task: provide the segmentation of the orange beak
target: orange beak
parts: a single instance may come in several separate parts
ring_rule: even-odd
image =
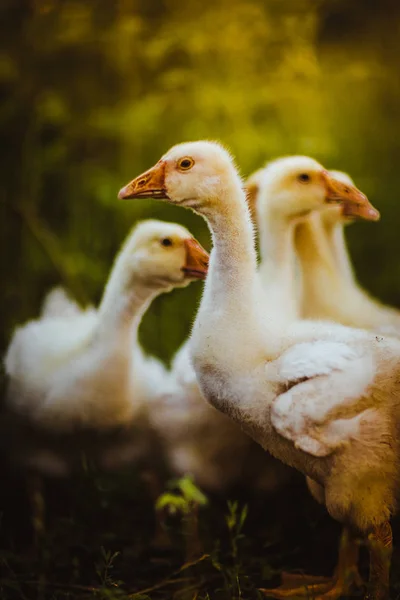
[[[184,241],[186,252],[186,262],[182,270],[187,277],[195,279],[205,279],[208,271],[209,257],[208,253],[204,249],[194,238],[189,238]]]
[[[165,161],[160,160],[156,165],[134,179],[121,189],[118,194],[119,199],[147,198],[149,197],[161,199],[168,199],[165,184],[165,169],[166,165]]]
[[[344,183],[335,178],[327,171],[323,171],[322,177],[326,187],[326,203],[339,203],[343,205],[343,216],[360,218],[366,220],[377,221],[380,217],[379,211],[372,206],[368,199],[358,188]]]

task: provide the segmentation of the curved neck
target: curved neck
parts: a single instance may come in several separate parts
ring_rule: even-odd
[[[99,317],[98,336],[106,336],[109,341],[113,339],[120,341],[124,338],[131,343],[136,335],[143,316],[154,298],[161,293],[160,288],[145,282],[141,277],[125,267],[122,254],[116,262],[106,286],[98,311]]]
[[[336,259],[338,266],[338,270],[341,276],[345,277],[349,281],[356,282],[355,274],[352,265],[347,246],[344,231],[344,224],[339,222],[329,222],[324,224],[325,233],[327,237],[330,247]]]
[[[223,211],[206,211],[204,215],[209,225],[211,231],[213,244],[213,259],[210,263],[211,273],[218,271],[218,282],[223,290],[240,289],[245,293],[249,286],[253,285],[257,268],[257,257],[254,240],[254,232],[250,214],[240,182],[236,182],[236,185],[232,184],[230,188],[225,191],[225,198],[220,198],[221,205],[227,208]]]
[[[390,313],[383,314],[381,305],[367,294],[359,285],[356,280],[348,256],[341,226],[337,227],[336,231],[327,231],[326,226],[322,223],[319,215],[314,215],[311,219],[299,226],[296,232],[296,242],[303,273],[303,313],[306,318],[320,318],[333,320],[349,326],[370,329],[378,327],[391,318]],[[344,253],[340,256],[336,255],[330,234],[335,237],[334,244],[339,242],[339,249]]]
[[[332,252],[319,214],[314,213],[309,218],[298,224],[295,234],[296,248],[301,264],[305,289],[314,283],[321,288],[321,282],[319,278],[322,276],[333,279],[337,276],[338,268],[334,256]]]
[[[315,213],[297,225],[295,234],[296,248],[303,267],[307,273],[312,272],[318,267],[328,270],[334,275],[337,271],[337,267],[334,256],[332,252],[319,214]]]
[[[296,259],[294,247],[294,238],[295,220],[282,216],[275,215],[266,210],[261,212],[258,219],[260,248],[262,260],[259,270],[262,285],[269,295],[270,309],[274,311],[286,321],[293,320],[299,317],[296,271]]]
[[[302,302],[303,316],[307,318],[326,318],[344,322],[343,312],[345,305],[349,304],[350,297],[354,286],[350,285],[350,279],[344,277],[340,271],[339,262],[332,248],[323,223],[319,214],[315,212],[305,221],[298,225],[296,232],[296,246],[302,270],[303,297]]]
[[[201,214],[206,218],[212,234],[213,242],[213,249],[211,253],[209,269],[202,300],[193,329],[192,344],[193,354],[201,361],[206,363],[210,361],[214,364],[229,363],[232,369],[237,362],[242,367],[243,358],[251,360],[251,356],[258,353],[265,343],[265,337],[260,330],[265,323],[265,309],[260,305],[261,291],[257,274],[257,257],[254,242],[253,226],[243,190],[238,176],[227,188],[223,197],[218,200],[223,210],[204,209]]]

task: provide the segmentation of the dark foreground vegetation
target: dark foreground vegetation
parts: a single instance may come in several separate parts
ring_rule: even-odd
[[[155,536],[156,526],[152,500],[141,480],[131,470],[108,477],[89,470],[69,481],[47,481],[44,486],[46,503],[46,528],[35,547],[31,519],[31,509],[23,479],[8,472],[3,481],[1,500],[1,530],[2,534],[0,596],[3,600],[52,600],[96,598],[114,600],[124,599],[229,600],[262,598],[257,587],[269,587],[278,583],[281,570],[302,569],[306,572],[329,575],[334,568],[340,527],[310,497],[301,478],[269,498],[252,497],[244,490],[234,490],[228,498],[209,498],[206,506],[196,507],[197,494],[188,483],[171,485],[165,498],[169,508],[162,531]],[[400,597],[400,556],[395,552],[392,573],[392,599]],[[362,574],[366,575],[367,555],[362,552]],[[399,526],[394,522],[395,540],[398,536]],[[195,523],[198,518],[199,534],[197,538]]]

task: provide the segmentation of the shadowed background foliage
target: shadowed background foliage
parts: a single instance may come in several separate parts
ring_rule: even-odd
[[[400,185],[400,84],[398,58],[400,51],[400,4],[395,0],[216,0],[208,3],[203,0],[90,0],[2,0],[0,5],[1,29],[0,75],[1,196],[0,200],[1,278],[1,350],[5,348],[15,325],[37,315],[44,295],[54,284],[64,284],[81,303],[98,302],[115,253],[135,220],[150,217],[183,222],[208,247],[208,233],[204,222],[193,214],[154,201],[118,202],[116,193],[123,184],[153,164],[173,143],[196,138],[220,139],[231,148],[245,176],[269,159],[283,154],[304,153],[318,158],[329,168],[346,169],[382,212],[381,223],[353,225],[349,234],[352,255],[362,282],[378,296],[400,306],[400,264],[397,258],[399,210],[396,196]],[[194,285],[156,301],[145,321],[142,333],[145,346],[166,359],[187,335],[202,286]]]

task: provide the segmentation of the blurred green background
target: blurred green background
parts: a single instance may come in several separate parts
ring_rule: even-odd
[[[15,325],[37,315],[44,295],[54,284],[64,284],[81,303],[98,302],[114,256],[135,220],[150,217],[179,221],[189,227],[202,243],[209,247],[208,231],[202,220],[189,212],[151,201],[124,203],[115,198],[120,186],[153,164],[171,145],[184,140],[203,138],[220,139],[232,149],[245,176],[268,160],[281,154],[302,153],[314,156],[329,168],[346,169],[383,214],[379,224],[356,224],[348,231],[352,255],[361,281],[378,296],[400,306],[400,275],[398,234],[399,212],[397,195],[400,184],[400,3],[396,0],[162,0],[1,0],[0,105],[1,165],[0,229],[1,249],[1,350],[6,346]],[[142,337],[147,347],[166,359],[187,335],[202,286],[195,285],[159,299],[146,317]]]

